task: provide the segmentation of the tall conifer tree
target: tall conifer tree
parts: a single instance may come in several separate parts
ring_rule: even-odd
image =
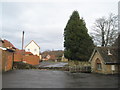
[[[73,11],[73,12],[64,30],[64,45],[65,49],[64,53],[65,57],[69,59],[70,60],[74,60],[87,61],[89,58],[93,49],[94,45],[91,37],[89,36],[88,31],[86,27],[86,25],[83,19],[80,19],[80,17],[78,11]]]

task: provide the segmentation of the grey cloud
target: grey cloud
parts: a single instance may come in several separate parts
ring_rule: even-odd
[[[32,3],[26,2],[28,3],[23,2],[19,3],[12,2],[8,3],[6,2],[2,3],[2,32],[3,36],[2,37],[11,41],[17,48],[21,48],[21,42],[22,32],[24,29],[25,33],[25,45],[31,41],[31,40],[35,40],[40,46],[42,51],[49,49],[64,49],[63,44],[63,35],[64,29],[70,16],[71,15],[73,10],[78,10],[80,14],[81,17],[84,17],[85,21],[90,32],[91,30],[90,28],[92,24],[97,17],[104,16],[109,13],[110,10],[113,10],[110,12],[116,13],[117,11],[117,3],[112,0],[108,0],[104,1],[98,0],[99,1],[92,0],[92,2],[87,3],[87,0],[83,0],[79,2],[60,2],[62,3],[56,2],[48,2]],[[114,10],[112,9],[116,9],[116,11]],[[1,3],[0,6],[1,8]]]

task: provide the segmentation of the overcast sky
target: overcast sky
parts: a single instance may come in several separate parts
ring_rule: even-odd
[[[8,2],[8,0],[2,0],[0,4],[0,13],[1,11],[0,18],[0,37],[2,37],[2,39],[6,39],[13,43],[15,47],[21,49],[21,42],[22,32],[24,29],[25,33],[25,42],[24,46],[32,40],[33,40],[41,47],[41,51],[50,50],[62,50],[64,49],[63,45],[64,39],[63,37],[64,29],[70,16],[74,10],[77,10],[79,13],[80,17],[83,17],[85,21],[89,32],[92,32],[92,29],[91,29],[95,21],[95,19],[99,18],[103,16],[107,16],[111,13],[118,14],[118,1],[120,0],[31,0],[27,1],[23,0],[25,2],[16,2],[12,0],[11,2]]]

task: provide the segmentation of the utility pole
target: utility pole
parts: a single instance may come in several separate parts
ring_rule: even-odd
[[[24,43],[24,32],[23,30],[22,37],[22,49],[23,51]]]
[[[23,62],[24,57],[24,53],[25,53],[23,49],[24,47],[24,30],[22,33],[22,57],[21,61]]]

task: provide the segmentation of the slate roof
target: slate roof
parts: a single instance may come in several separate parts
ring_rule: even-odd
[[[94,50],[92,55],[89,61],[91,61],[96,51],[97,52],[101,55],[101,56],[103,59],[106,65],[107,64],[116,64],[114,63],[118,64],[119,62],[118,63],[119,59],[118,61],[118,55],[117,48],[113,47],[96,47]],[[110,51],[111,55],[108,55],[108,49]]]

